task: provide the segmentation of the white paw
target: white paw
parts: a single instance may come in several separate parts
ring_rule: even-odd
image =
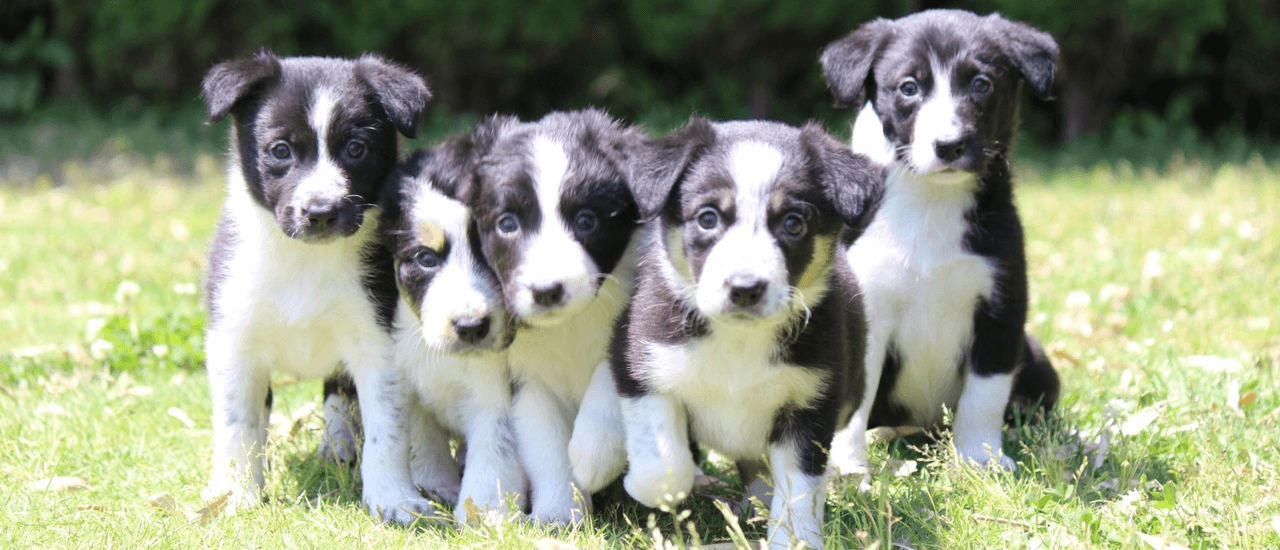
[[[530,514],[530,518],[536,523],[546,525],[567,525],[582,522],[586,515],[586,510],[576,502],[570,505],[558,505],[554,506],[540,505],[536,504]]]
[[[620,434],[615,437],[603,436],[596,434],[583,434],[576,425],[568,450],[568,454],[575,482],[590,494],[602,489],[619,476],[626,465],[626,457],[623,438]]]
[[[990,444],[984,443],[980,445],[973,444],[963,445],[957,442],[956,447],[957,458],[961,463],[982,468],[990,468],[999,467],[1011,472],[1016,471],[1017,465],[1011,458],[1003,454],[1002,450],[998,447],[993,450]]]
[[[419,497],[410,497],[387,503],[381,503],[366,501],[370,513],[388,523],[395,523],[408,525],[420,519],[431,521],[438,519],[434,506],[429,500]]]
[[[646,506],[651,507],[671,506],[682,501],[690,494],[697,471],[696,465],[690,460],[677,460],[670,464],[660,461],[647,461],[643,463],[633,463],[624,480],[625,490],[635,499]]]
[[[358,417],[351,416],[351,408],[334,406],[331,402],[340,401],[336,396],[330,396],[325,405],[324,429],[319,447],[320,456],[332,462],[352,464],[358,459],[358,454],[361,447],[361,437]]]
[[[455,522],[460,526],[496,525],[503,522],[509,518],[519,514],[519,510],[514,510],[507,506],[506,502],[501,499],[496,502],[491,502],[485,498],[479,501],[470,496],[460,496],[457,505],[454,509]]]

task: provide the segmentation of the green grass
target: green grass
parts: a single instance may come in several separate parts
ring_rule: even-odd
[[[1006,448],[1022,463],[1018,473],[993,473],[953,467],[950,449],[921,436],[874,445],[872,459],[883,470],[869,494],[858,494],[848,482],[834,481],[826,511],[829,548],[1155,548],[1165,538],[1177,548],[1280,548],[1280,391],[1280,166],[1257,159],[1214,167],[1175,159],[1161,173],[1120,164],[1090,168],[1022,168],[1018,198],[1027,230],[1032,303],[1029,327],[1049,349],[1066,385],[1059,414],[1040,425],[1012,430]],[[615,485],[598,500],[595,517],[585,525],[555,532],[520,523],[463,532],[440,526],[393,527],[380,524],[360,509],[358,474],[316,458],[319,419],[305,411],[319,404],[319,383],[277,380],[276,413],[301,416],[295,432],[288,421],[273,428],[266,506],[201,522],[154,507],[148,497],[167,492],[188,512],[204,506],[198,496],[210,469],[209,389],[202,371],[200,281],[205,250],[222,198],[220,157],[195,154],[189,170],[126,156],[102,159],[110,169],[74,163],[61,164],[58,188],[49,179],[0,183],[0,548],[149,547],[392,547],[529,548],[538,538],[553,537],[583,548],[644,548],[688,542],[691,528],[704,543],[731,541],[724,517],[709,498],[691,498],[687,517],[639,508]],[[39,491],[27,485],[54,476],[73,476],[89,483],[81,490]],[[747,538],[764,534],[759,522],[745,524]],[[741,488],[733,483],[720,494],[736,499]],[[714,461],[711,470],[737,483]]]

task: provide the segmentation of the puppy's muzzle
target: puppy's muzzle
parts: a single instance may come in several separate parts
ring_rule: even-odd
[[[295,220],[297,229],[296,236],[305,240],[327,240],[331,238],[349,237],[358,231],[363,221],[363,211],[360,205],[344,199],[330,200],[312,199],[299,208]]]
[[[483,342],[490,332],[491,320],[489,316],[481,317],[464,317],[451,319],[451,323],[454,331],[460,341],[468,345],[477,345]]]

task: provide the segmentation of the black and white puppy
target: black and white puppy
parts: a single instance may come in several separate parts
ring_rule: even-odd
[[[1016,132],[1019,92],[1024,81],[1039,98],[1049,96],[1059,49],[1051,36],[1030,26],[994,15],[983,17],[959,10],[934,10],[894,20],[876,19],[827,46],[820,56],[827,82],[839,105],[865,105],[854,127],[852,149],[889,167],[885,195],[876,218],[847,254],[864,293],[870,332],[866,358],[868,390],[877,392],[858,409],[848,429],[837,436],[832,448],[832,463],[846,474],[867,472],[866,427],[889,425],[932,426],[942,422],[944,407],[953,410],[954,447],[960,460],[1014,468],[1014,462],[1002,453],[1002,428],[1010,402],[1052,408],[1058,395],[1059,379],[1038,345],[1024,330],[1028,297],[1023,232],[1013,200],[1009,163],[1010,147]]]
[[[362,467],[365,504],[388,520],[407,523],[432,509],[412,486],[407,469],[389,467],[397,445],[407,445],[400,411],[386,407],[385,393],[399,391],[391,360],[391,309],[380,304],[394,304],[395,286],[390,257],[379,236],[376,205],[383,186],[397,159],[397,133],[413,136],[430,95],[423,79],[411,72],[371,55],[355,59],[283,58],[264,51],[252,57],[221,63],[207,72],[202,89],[211,124],[231,115],[228,194],[210,253],[208,283],[207,367],[213,396],[214,457],[212,479],[206,495],[232,493],[235,507],[256,505],[264,483],[263,456],[270,401],[270,373],[277,369],[302,377],[339,377],[348,373],[365,402],[361,412],[365,435]],[[351,423],[325,433],[353,432]]]
[[[568,447],[576,419],[585,416],[602,418],[591,426],[620,430],[617,399],[606,356],[613,324],[630,296],[636,251],[633,235],[640,218],[628,184],[628,153],[643,137],[597,110],[552,113],[537,122],[523,123],[512,117],[492,117],[479,124],[472,137],[480,159],[472,178],[469,198],[485,257],[500,278],[506,308],[517,324],[517,335],[508,352],[513,384],[513,420],[522,463],[530,481],[530,514],[536,521],[564,523],[581,519],[586,503],[574,497],[583,490],[573,477]],[[620,438],[614,447],[592,449],[575,460],[625,464]]]
[[[629,470],[623,481],[628,494],[647,506],[669,505],[688,496],[697,472],[688,441],[692,440],[735,460],[749,493],[770,504],[769,547],[783,549],[801,540],[810,548],[821,548],[827,450],[834,432],[848,419],[864,394],[863,357],[866,329],[857,284],[843,256],[842,232],[859,233],[873,213],[884,172],[812,124],[801,128],[759,121],[714,123],[697,118],[672,135],[655,142],[639,159],[633,181],[646,225],[634,296],[614,335],[612,365],[622,403]],[[765,479],[767,463],[773,478]]]
[[[506,351],[514,336],[514,327],[509,323],[498,278],[481,254],[468,207],[446,194],[456,191],[458,178],[469,168],[468,144],[461,139],[418,152],[393,174],[383,215],[400,293],[395,320],[395,362],[414,391],[406,408],[414,412],[410,428],[413,435],[412,476],[417,487],[457,504],[454,511],[459,523],[465,525],[491,515],[502,517],[521,513],[526,481],[519,461],[511,418],[511,387]],[[459,441],[459,458],[455,461],[449,446],[451,438]]]

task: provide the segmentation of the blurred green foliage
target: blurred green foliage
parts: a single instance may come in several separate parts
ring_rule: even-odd
[[[551,110],[596,105],[662,133],[696,113],[719,118],[765,117],[796,123],[815,118],[842,132],[850,114],[832,108],[816,59],[821,47],[874,17],[898,17],[922,8],[949,7],[1001,13],[1052,32],[1063,49],[1057,102],[1026,101],[1024,135],[1039,145],[1090,136],[1108,143],[1114,138],[1177,142],[1190,134],[1212,141],[1227,134],[1265,140],[1280,137],[1280,3],[1275,0],[912,0],[769,2],[762,0],[569,0],[464,2],[431,0],[324,0],[265,2],[126,0],[84,3],[67,0],[10,0],[0,7],[0,121],[12,128],[27,128],[31,114],[55,104],[69,104],[128,119],[149,116],[163,123],[187,124],[200,109],[198,81],[213,63],[268,47],[283,55],[353,55],[377,51],[423,73],[437,95],[433,116],[472,119],[491,112],[508,112],[532,118]]]

